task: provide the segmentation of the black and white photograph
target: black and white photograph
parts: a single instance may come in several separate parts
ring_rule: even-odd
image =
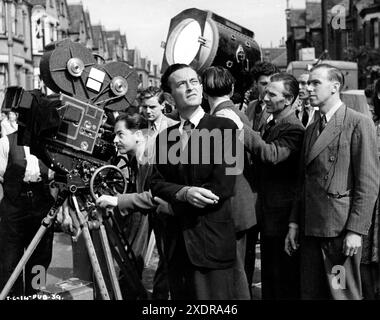
[[[175,318],[187,315],[238,316],[251,305],[266,301],[380,300],[380,0],[0,0],[0,301],[114,300],[137,306],[132,313],[153,319],[157,316]]]

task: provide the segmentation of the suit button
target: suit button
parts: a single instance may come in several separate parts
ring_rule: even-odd
[[[327,175],[323,177],[325,178],[323,179],[328,180],[329,176]]]
[[[330,156],[329,160],[330,162],[334,162],[336,158],[334,157],[336,156]]]

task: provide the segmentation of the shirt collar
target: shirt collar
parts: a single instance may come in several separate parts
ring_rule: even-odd
[[[305,103],[304,106],[305,109],[309,111],[313,110],[314,109],[311,105],[310,103]]]
[[[226,98],[222,97],[220,99],[219,97],[218,103],[213,106],[210,111],[210,114],[213,115],[214,113],[214,111],[218,105],[219,106],[222,103],[227,101],[231,101],[230,100],[227,96]]]
[[[149,121],[149,126],[150,130],[153,126],[155,127],[155,131],[159,131],[163,117],[163,114],[161,113],[158,118],[154,121]]]
[[[197,127],[201,119],[204,117],[205,113],[202,107],[200,105],[193,113],[188,120],[193,124],[195,128]],[[181,133],[185,121],[187,120],[181,117],[180,116],[180,121],[181,121],[179,129]]]
[[[340,100],[325,114],[326,118],[326,121],[329,122],[330,120],[336,112],[340,107],[342,105],[342,101]]]

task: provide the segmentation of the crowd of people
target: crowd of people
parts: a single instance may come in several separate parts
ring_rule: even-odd
[[[380,298],[379,233],[379,207],[378,200],[380,177],[378,123],[380,116],[380,81],[364,90],[373,120],[342,102],[340,94],[344,85],[344,75],[332,65],[320,64],[296,78],[267,62],[257,62],[251,71],[256,99],[245,103],[233,103],[235,80],[227,69],[217,66],[209,67],[201,74],[185,63],[168,66],[161,79],[161,88],[153,87],[144,88],[138,95],[139,111],[119,114],[114,121],[114,142],[119,154],[128,157],[135,188],[117,196],[102,195],[95,201],[99,208],[117,208],[126,223],[126,235],[135,255],[140,276],[143,270],[150,234],[154,232],[159,260],[153,283],[153,300],[193,300],[248,300],[252,298],[252,283],[256,261],[256,246],[260,244],[262,296],[263,300],[376,299]],[[52,176],[45,166],[24,147],[17,146],[17,131],[0,138],[0,257],[0,289],[4,286],[27,245],[31,240],[41,219],[46,214],[55,190],[46,187]],[[33,291],[30,281],[32,265],[50,265],[52,233],[47,233],[25,270],[25,292],[20,278],[11,293],[17,295]],[[70,230],[70,211],[62,210],[60,220],[64,230]]]

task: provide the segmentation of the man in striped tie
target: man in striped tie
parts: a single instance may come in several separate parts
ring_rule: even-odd
[[[362,298],[360,268],[362,236],[367,234],[370,226],[373,211],[378,194],[380,171],[377,153],[376,132],[372,119],[346,106],[340,99],[340,92],[344,85],[344,77],[340,70],[328,64],[319,64],[311,70],[309,81],[310,102],[312,106],[318,106],[322,117],[306,129],[300,161],[300,182],[298,196],[294,204],[285,243],[285,250],[291,255],[298,247],[298,233],[300,237],[301,277],[301,299],[321,299],[358,300]]]

